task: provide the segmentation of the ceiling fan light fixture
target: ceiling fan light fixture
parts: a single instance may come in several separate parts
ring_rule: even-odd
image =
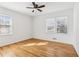
[[[43,10],[39,9],[45,7],[45,5],[40,5],[40,6],[34,2],[32,2],[33,7],[28,7],[26,8],[33,9],[32,12],[36,11],[34,9],[38,10],[39,12],[43,12],[41,11]]]

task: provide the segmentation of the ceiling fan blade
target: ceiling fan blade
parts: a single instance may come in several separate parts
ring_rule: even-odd
[[[37,8],[40,8],[45,7],[45,5],[42,5]]]
[[[34,12],[34,10],[31,11]]]
[[[36,6],[35,2],[32,2],[33,6],[36,7]]]
[[[25,8],[34,9],[33,7],[32,7],[27,7]]]
[[[37,10],[41,12],[43,11],[39,9],[38,9]]]

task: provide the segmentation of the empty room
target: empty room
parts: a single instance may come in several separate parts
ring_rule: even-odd
[[[79,23],[79,2],[0,2],[0,57],[78,57],[79,55]]]

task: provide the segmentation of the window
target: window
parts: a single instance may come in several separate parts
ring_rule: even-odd
[[[4,16],[0,15],[0,35],[7,35],[12,33],[12,18],[9,16]]]
[[[60,17],[56,17],[50,18],[46,20],[46,32],[47,32],[50,33],[48,32],[53,33],[67,33],[68,28],[67,30],[68,21],[68,17],[66,16],[62,16]]]

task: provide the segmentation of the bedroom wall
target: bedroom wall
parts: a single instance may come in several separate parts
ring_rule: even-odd
[[[79,55],[79,3],[75,3],[74,6],[74,15],[73,13],[74,19],[74,46],[76,50],[78,55]]]
[[[33,28],[34,32],[32,33],[35,35],[32,35],[36,38],[48,40],[52,41],[56,41],[66,43],[73,44],[74,39],[73,38],[73,8],[69,8],[69,9],[62,10],[51,13],[47,14],[34,17],[33,25],[34,23]],[[45,21],[50,18],[57,17],[58,16],[68,16],[68,33],[66,34],[58,34],[54,33],[56,34],[51,33],[47,33],[46,30],[46,25]],[[52,38],[57,38],[55,40]]]
[[[14,11],[12,11],[8,9],[0,7],[0,15],[7,15],[12,17],[13,25],[12,23],[13,33],[12,35],[2,35],[4,36],[0,35],[0,46],[2,46],[13,43],[17,42],[22,40],[31,38],[32,33],[31,35],[32,31],[32,25],[31,27],[32,23],[32,17],[27,15],[22,14]]]

